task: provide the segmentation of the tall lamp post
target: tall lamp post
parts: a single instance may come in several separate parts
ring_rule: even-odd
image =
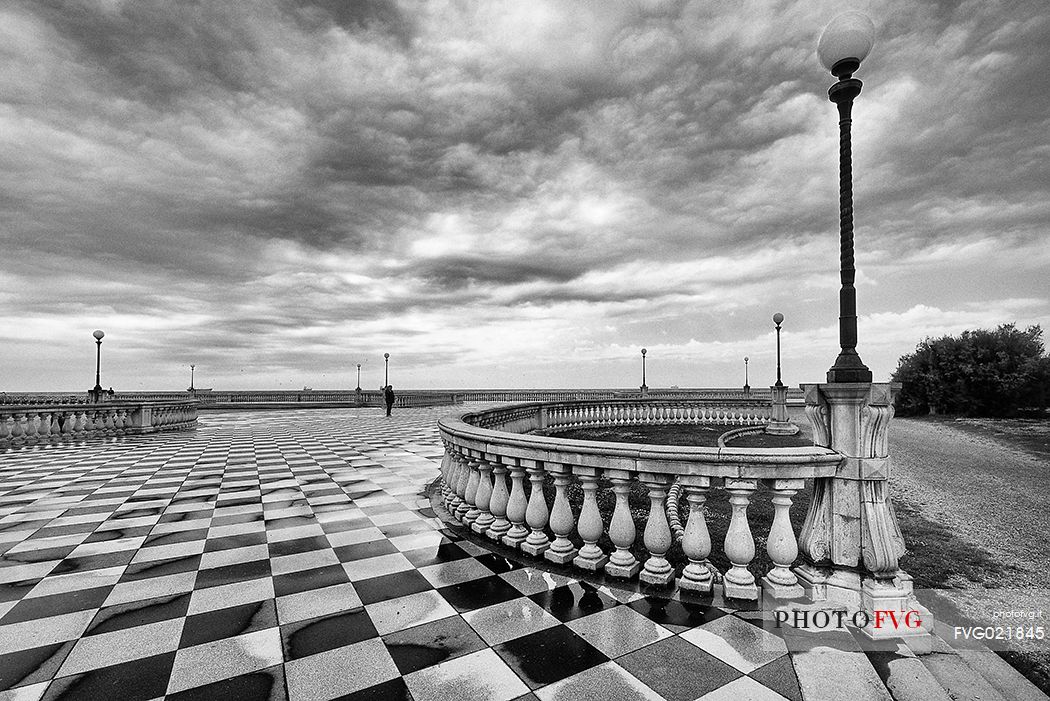
[[[647,392],[648,388],[646,384],[645,359],[646,359],[647,349],[643,348],[641,349],[642,367],[642,383],[640,389],[643,394]]]
[[[840,257],[839,334],[840,352],[827,374],[827,382],[832,383],[872,382],[872,373],[864,364],[856,350],[857,342],[857,314],[855,280],[851,145],[851,110],[855,99],[861,92],[862,82],[852,76],[873,47],[875,26],[867,16],[856,12],[847,12],[833,19],[821,35],[818,45],[818,56],[821,62],[838,80],[828,91],[829,99],[837,106],[839,115]]]
[[[749,396],[750,390],[748,378],[748,369],[749,357],[745,355],[744,359],[745,369],[745,381],[743,389],[744,389],[745,396]]]
[[[772,407],[772,420],[766,427],[766,433],[777,435],[793,435],[799,431],[798,427],[791,423],[788,419],[786,401],[788,388],[783,383],[781,379],[781,350],[780,337],[781,325],[784,320],[784,315],[778,312],[773,315],[772,319],[776,327],[777,347],[777,374],[776,383],[771,387]]]
[[[385,366],[384,379],[384,388],[390,385],[389,384],[388,372],[389,368],[389,361],[390,353],[384,353]]]
[[[362,364],[357,362],[357,384],[356,391],[359,392],[361,391],[361,386],[360,382],[361,374],[361,370]]]
[[[894,396],[899,386],[892,383],[872,383],[872,374],[857,355],[857,319],[854,265],[850,135],[852,102],[861,92],[861,82],[852,76],[873,47],[874,26],[870,19],[852,11],[832,19],[820,38],[817,49],[820,61],[838,80],[827,93],[839,112],[840,158],[840,242],[841,276],[839,333],[840,353],[827,374],[827,383],[805,385],[807,414],[814,418],[814,445],[829,448],[844,458],[850,467],[832,477],[817,477],[797,547],[805,561],[792,571],[806,594],[864,611],[871,618],[861,631],[870,638],[905,638],[913,651],[930,650],[934,618],[913,595],[912,578],[900,568],[899,558],[907,551],[890,498],[890,448],[888,434]],[[874,627],[874,612],[914,611],[922,622],[913,628]]]
[[[780,340],[781,324],[784,319],[784,315],[778,312],[773,315],[772,319],[775,325],[776,330],[777,348],[777,373],[775,387],[784,387],[781,378],[781,344]]]
[[[102,339],[105,335],[102,330],[95,330],[92,335],[96,340],[97,351],[96,358],[96,382],[93,389],[94,399],[95,402],[99,402],[101,399],[102,388],[100,384],[100,359]]]
[[[190,364],[191,372],[191,380],[190,385],[187,391],[194,392],[194,376],[195,364]]]

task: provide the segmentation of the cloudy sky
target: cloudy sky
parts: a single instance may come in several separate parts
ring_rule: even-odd
[[[355,387],[357,362],[365,389],[379,386],[386,351],[394,387],[625,387],[640,384],[640,348],[646,347],[649,386],[741,385],[747,355],[752,386],[775,380],[774,312],[784,312],[784,381],[820,382],[837,353],[837,121],[814,49],[823,26],[843,8],[864,10],[878,27],[875,48],[856,76],[866,83],[853,113],[860,355],[882,381],[921,338],[1003,323],[1050,323],[1050,17],[1044,1],[778,2],[319,0],[190,3],[167,0],[15,1],[0,6],[0,319],[3,330],[0,390],[73,390],[93,385],[94,329],[105,329],[102,384],[124,390],[185,388],[194,362],[197,386],[222,389]]]

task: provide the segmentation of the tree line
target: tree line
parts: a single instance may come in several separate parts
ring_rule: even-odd
[[[1046,354],[1039,324],[1020,330],[1013,324],[1004,324],[993,330],[968,330],[957,336],[945,336],[921,341],[914,352],[901,357],[891,379],[904,385],[896,401],[896,412],[902,415],[937,413],[968,416],[1007,417],[1029,412],[1045,413],[1050,382],[1050,358]]]

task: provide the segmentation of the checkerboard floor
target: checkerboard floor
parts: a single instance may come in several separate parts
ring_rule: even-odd
[[[0,454],[0,700],[75,699],[417,699],[801,699],[784,641],[755,613],[580,581],[567,570],[540,569],[479,546],[437,517],[426,490],[437,476],[442,453],[435,422],[448,408],[399,410],[390,419],[375,409],[205,413],[196,431],[20,449]]]

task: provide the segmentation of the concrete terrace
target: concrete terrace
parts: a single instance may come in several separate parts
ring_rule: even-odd
[[[198,430],[22,448],[0,453],[0,701],[50,699],[449,699],[769,699],[832,698],[839,678],[852,698],[891,698],[875,670],[910,656],[905,648],[862,652],[844,630],[831,655],[792,654],[766,611],[740,611],[716,598],[700,601],[581,580],[569,570],[541,568],[473,544],[434,511],[427,490],[437,476],[442,452],[435,422],[449,407],[401,409],[388,419],[378,408],[205,413]]]

